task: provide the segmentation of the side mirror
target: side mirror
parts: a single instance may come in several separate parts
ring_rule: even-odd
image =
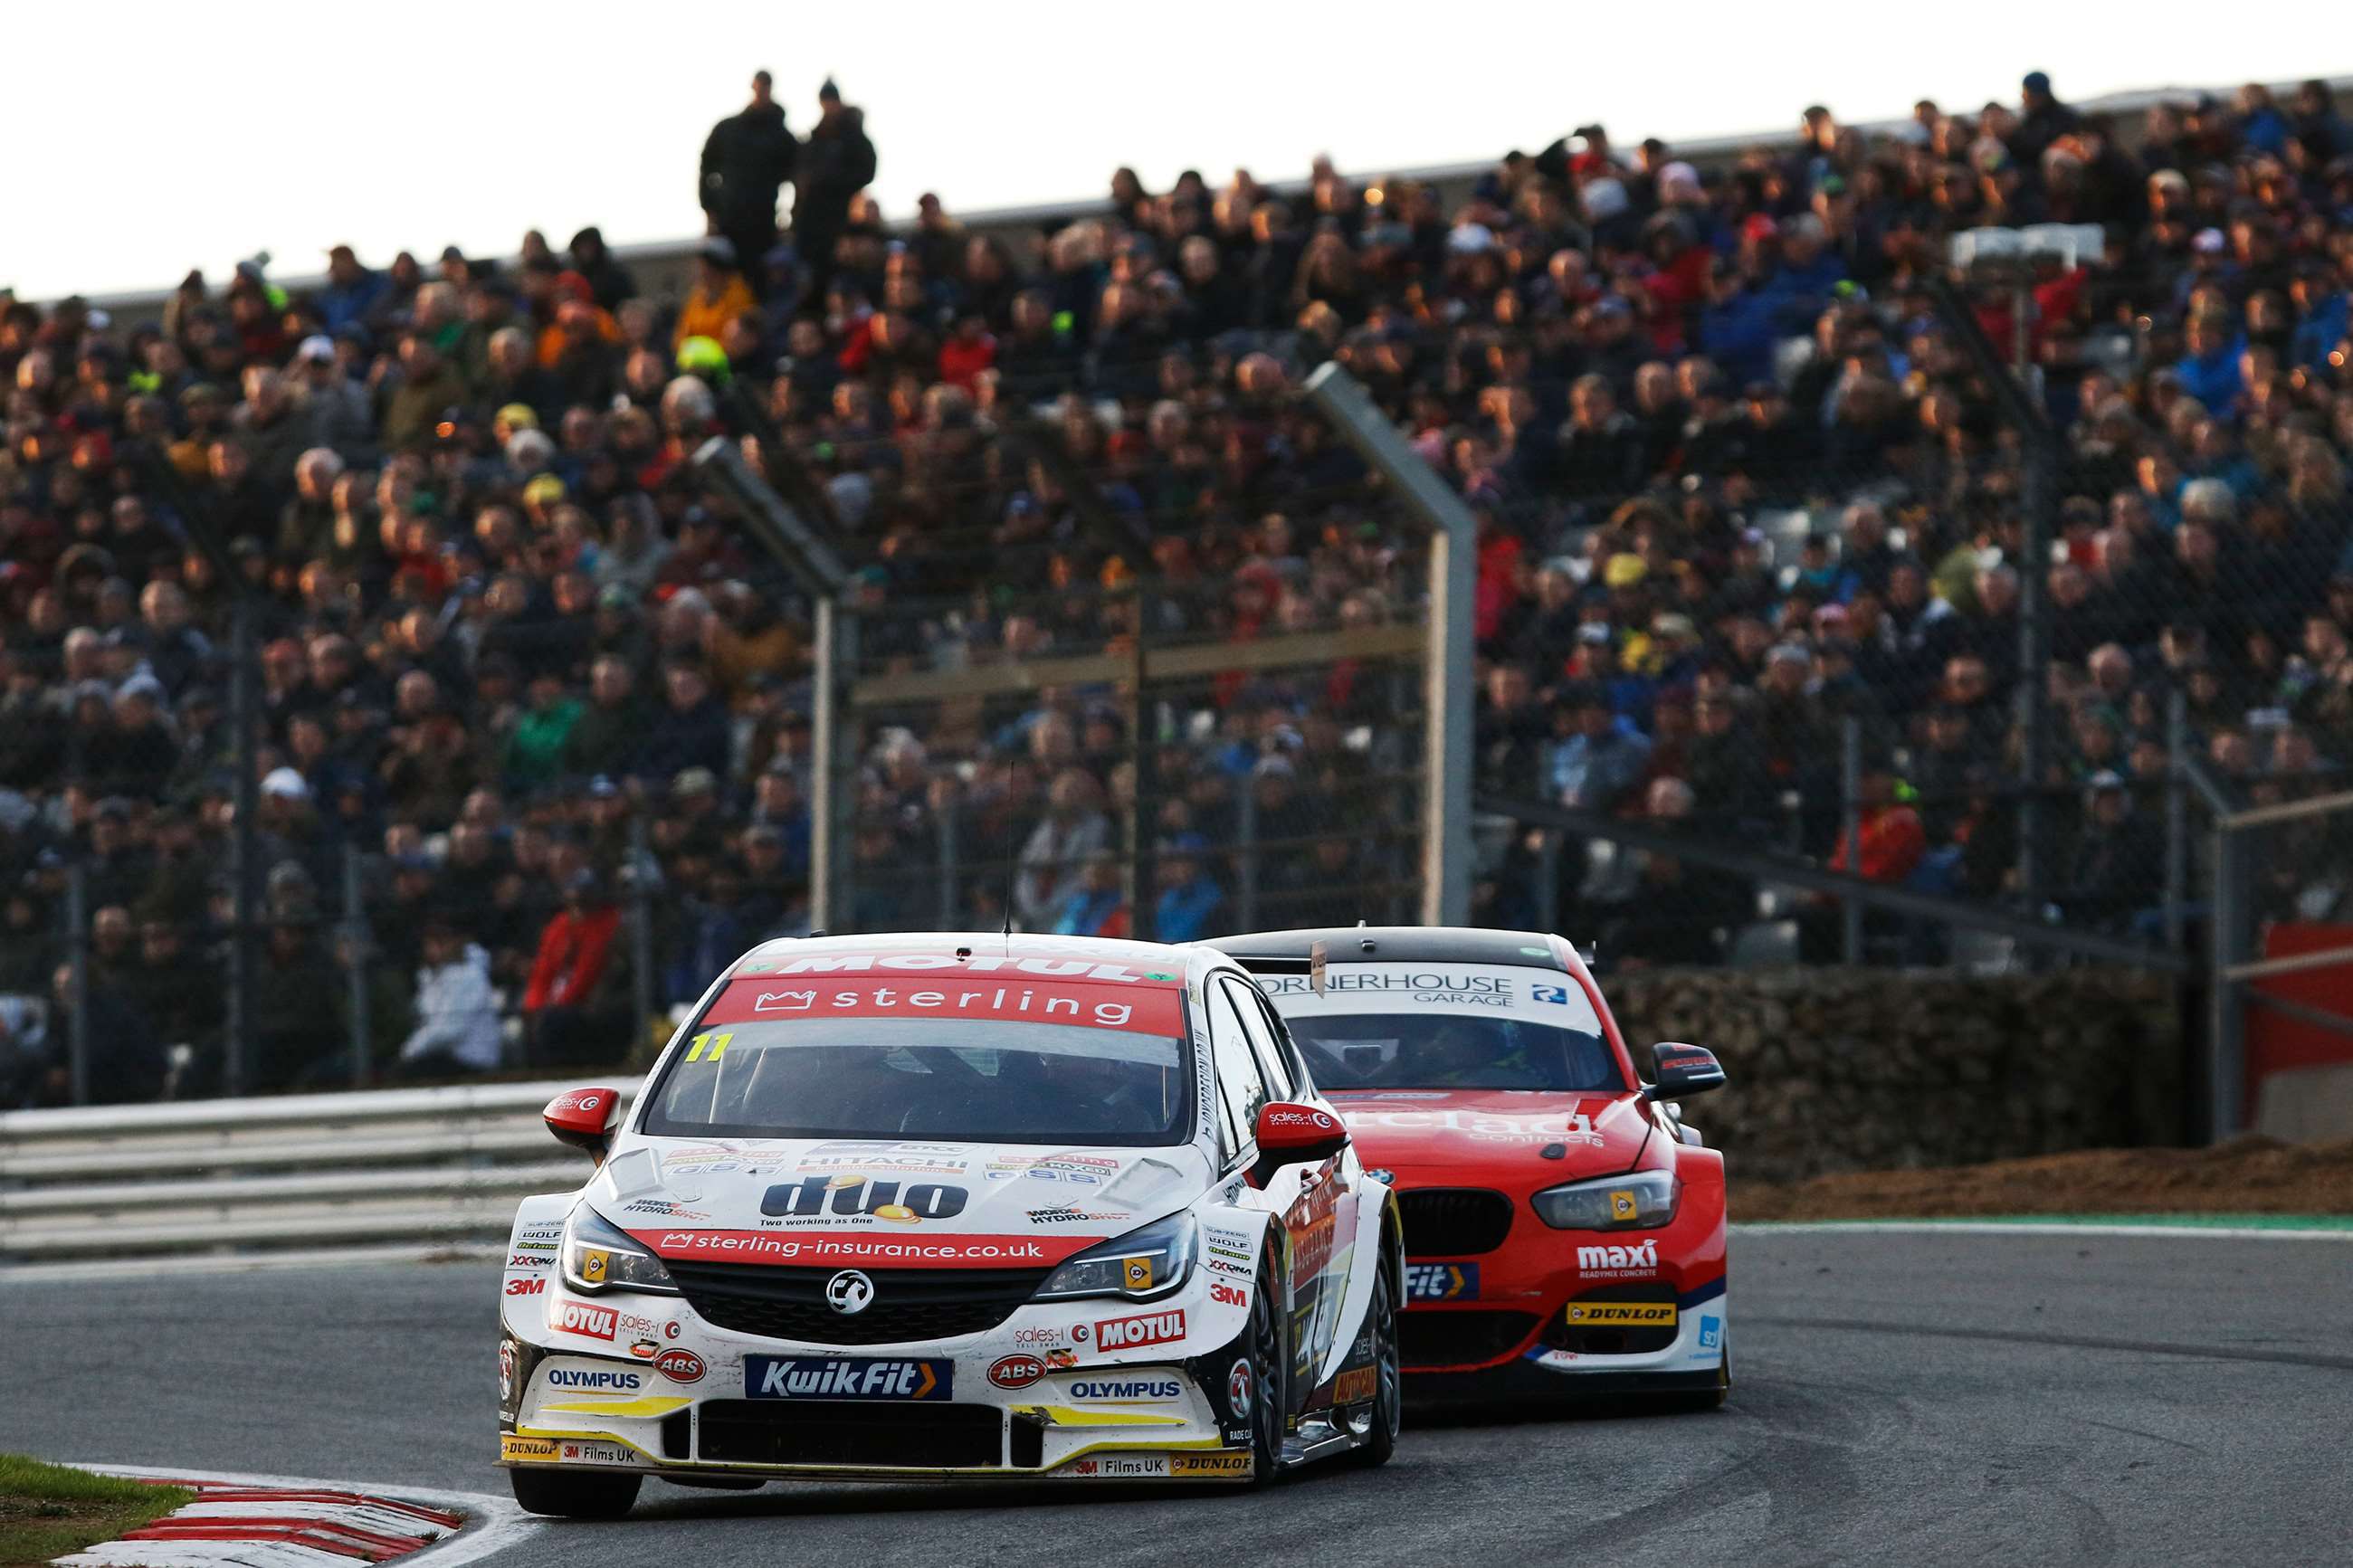
[[[1653,1046],[1654,1083],[1644,1090],[1644,1098],[1655,1100],[1675,1100],[1722,1087],[1727,1081],[1724,1070],[1711,1050],[1681,1042],[1659,1042]]]
[[[623,1108],[620,1091],[611,1088],[592,1088],[565,1092],[551,1100],[542,1113],[550,1132],[558,1142],[584,1150],[600,1165],[611,1143]]]
[[[1303,1103],[1273,1101],[1261,1107],[1253,1131],[1261,1156],[1250,1173],[1250,1184],[1261,1187],[1277,1170],[1293,1164],[1319,1163],[1339,1152],[1349,1144],[1348,1132],[1336,1116],[1319,1107]]]

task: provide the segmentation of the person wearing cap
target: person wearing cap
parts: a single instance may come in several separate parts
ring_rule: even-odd
[[[876,177],[877,152],[864,129],[864,110],[845,103],[836,84],[828,78],[818,90],[820,118],[803,148],[796,173],[792,218],[794,246],[811,272],[807,298],[821,300],[828,295],[836,266],[838,245],[847,226],[850,203]]]
[[[2155,907],[2161,900],[2166,848],[2161,826],[2152,815],[2137,810],[2125,778],[2115,770],[2101,770],[2086,782],[2083,819],[2069,850],[2065,878],[2052,899],[2071,926],[2095,931],[2119,931],[2128,927],[2135,913]]]
[[[753,77],[751,100],[744,109],[716,122],[705,141],[700,162],[699,203],[708,221],[710,234],[728,238],[734,256],[749,263],[764,256],[776,243],[778,198],[783,184],[794,178],[802,149],[786,124],[786,110],[774,100],[772,74],[762,68]],[[596,236],[597,249],[603,248],[601,234]]]
[[[371,449],[375,439],[374,419],[365,387],[344,373],[333,339],[324,334],[314,334],[300,341],[290,371],[291,394],[303,447],[330,448],[343,454],[355,454]]]
[[[438,913],[427,918],[422,931],[422,961],[417,972],[413,1008],[417,1025],[403,1042],[387,1076],[397,1080],[441,1079],[498,1068],[503,1043],[489,953],[445,916]]]
[[[2076,110],[2054,96],[2050,77],[2040,69],[2027,73],[2021,82],[2021,105],[2022,111],[2006,142],[2010,157],[2018,163],[2031,167],[2040,164],[2046,149],[2076,132],[2082,121]]]

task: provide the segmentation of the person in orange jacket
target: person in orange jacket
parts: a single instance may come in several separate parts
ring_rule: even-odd
[[[683,346],[691,338],[702,337],[720,342],[729,324],[757,303],[741,270],[734,245],[723,236],[705,238],[699,253],[697,279],[682,306],[674,333],[674,347]]]

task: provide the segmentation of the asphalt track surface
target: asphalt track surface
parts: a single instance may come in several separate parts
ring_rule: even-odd
[[[649,1486],[633,1517],[616,1524],[553,1524],[492,1560],[503,1566],[585,1562],[767,1564],[803,1551],[832,1563],[1151,1564],[1250,1561],[1385,1563],[1607,1562],[1620,1563],[2326,1563],[2353,1562],[2353,1242],[2339,1240],[1736,1231],[1731,1279],[1736,1387],[1723,1412],[1671,1416],[1618,1410],[1409,1423],[1396,1461],[1378,1472],[1319,1469],[1261,1495],[1040,1482],[992,1487],[776,1486],[745,1495]],[[503,1494],[493,1435],[495,1266],[466,1262],[85,1283],[0,1282],[0,1448],[89,1460],[289,1474]]]

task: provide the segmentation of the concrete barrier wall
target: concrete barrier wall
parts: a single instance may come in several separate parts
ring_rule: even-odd
[[[2084,968],[1998,979],[1859,970],[1659,972],[1613,977],[1607,994],[1638,1062],[1647,1071],[1651,1042],[1680,1039],[1716,1050],[1728,1073],[1728,1087],[1686,1103],[1686,1113],[1742,1177],[1778,1181],[1857,1169],[1950,1165],[2078,1149],[2178,1142],[2183,1095],[2180,1023],[2170,981],[2137,973]]]

